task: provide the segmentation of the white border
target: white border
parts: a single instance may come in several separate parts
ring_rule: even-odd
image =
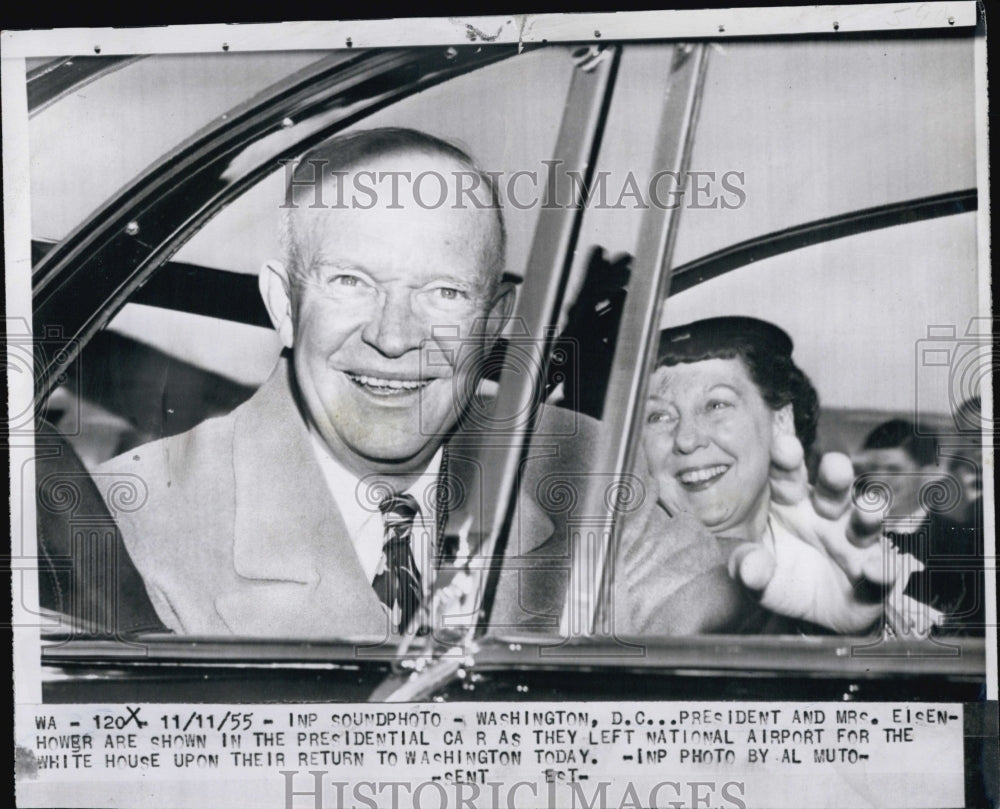
[[[995,333],[996,324],[991,319],[994,310],[993,305],[991,279],[990,179],[989,154],[989,124],[986,37],[977,35],[974,42],[975,110],[978,203],[977,218],[978,269],[980,317],[991,323]],[[987,641],[992,635],[994,643],[986,643],[986,696],[988,700],[998,700],[997,603],[998,542],[996,534],[995,451],[996,424],[992,431],[984,430],[983,441],[982,472],[984,523],[984,553],[986,560],[993,559],[993,576],[986,563],[985,588],[985,619],[987,626]],[[985,375],[981,392],[982,414],[993,414],[994,388],[992,375]]]
[[[230,24],[119,29],[68,29],[41,31],[5,31],[0,34],[0,50],[4,57],[53,56],[99,53],[105,55],[226,51],[230,52],[353,47],[535,43],[602,39],[723,38],[765,35],[792,35],[971,27],[977,23],[977,4],[972,0],[951,0],[947,2],[850,5],[821,5],[805,7],[717,9],[570,14],[552,14],[358,21],[305,21],[269,24]]]
[[[10,356],[5,373],[8,384],[8,425],[12,425],[33,407],[34,392],[30,234],[30,167],[27,131],[27,106],[24,59],[6,59],[2,59],[3,177],[6,325]],[[34,490],[33,435],[23,434],[9,436],[12,613],[15,702],[41,702],[41,694],[38,619],[25,605],[38,604],[37,555],[34,497],[25,503],[22,492]]]
[[[562,15],[536,15],[335,22],[296,22],[272,24],[186,26],[128,29],[76,29],[0,32],[4,133],[3,155],[7,313],[25,313],[21,321],[8,321],[9,337],[30,327],[30,224],[25,57],[99,53],[108,54],[266,51],[352,47],[534,43],[604,39],[711,38],[846,33],[870,31],[965,28],[976,25],[978,10],[974,0],[936,3],[826,6]],[[975,38],[979,253],[980,315],[991,317],[988,128],[985,37]],[[24,576],[13,590],[20,596],[13,606],[16,703],[41,703],[37,620],[23,608],[21,599],[38,603],[34,576]],[[33,491],[33,471],[21,478],[21,466],[33,453],[30,440],[11,441],[11,531],[17,541],[12,552],[13,577],[19,577],[18,565],[30,565],[34,552],[34,498],[21,510],[21,486]],[[992,443],[987,436],[984,448],[984,499],[986,537],[993,537],[994,547],[985,551],[996,555]],[[10,415],[29,408],[34,389],[31,373],[8,374]],[[997,650],[987,643],[987,699],[998,699]],[[987,576],[987,621],[996,624],[996,576]],[[984,412],[992,412],[993,391],[988,386],[982,389]]]

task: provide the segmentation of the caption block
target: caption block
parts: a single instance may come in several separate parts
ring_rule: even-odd
[[[464,704],[246,706],[23,706],[18,721],[19,796],[36,794],[40,785],[87,782],[112,797],[116,784],[141,780],[144,784],[199,780],[234,788],[242,795],[238,805],[298,809],[393,806],[432,807],[704,807],[711,809],[747,809],[751,807],[869,806],[922,807],[963,806],[963,706],[950,704],[644,703],[573,703],[481,706]]]

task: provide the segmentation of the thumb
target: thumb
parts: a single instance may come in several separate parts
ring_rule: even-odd
[[[728,569],[731,577],[756,593],[762,592],[772,580],[776,569],[776,560],[773,554],[759,543],[748,542],[742,544],[735,548],[729,558]]]
[[[660,485],[658,493],[658,501],[665,511],[672,517],[677,517],[690,513],[679,494],[668,487]]]
[[[670,478],[664,479],[664,476],[656,476],[655,487],[655,495],[661,507],[672,517],[678,517],[682,515],[691,513],[690,506],[678,482]]]

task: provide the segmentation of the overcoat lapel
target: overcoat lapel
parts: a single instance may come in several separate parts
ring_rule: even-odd
[[[283,360],[249,405],[237,415],[233,436],[234,514],[233,537],[233,564],[239,586],[216,597],[216,610],[236,635],[295,637],[350,637],[379,635],[387,629],[384,609],[367,581],[311,445],[311,439],[291,393],[288,364]]]

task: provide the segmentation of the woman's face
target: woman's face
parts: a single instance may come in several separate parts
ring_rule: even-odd
[[[658,368],[651,379],[643,441],[650,468],[659,485],[661,501],[671,510],[688,510],[715,534],[759,540],[766,526],[769,494],[768,481],[772,440],[778,435],[794,431],[791,404],[775,412],[767,405],[741,359],[713,359]]]

